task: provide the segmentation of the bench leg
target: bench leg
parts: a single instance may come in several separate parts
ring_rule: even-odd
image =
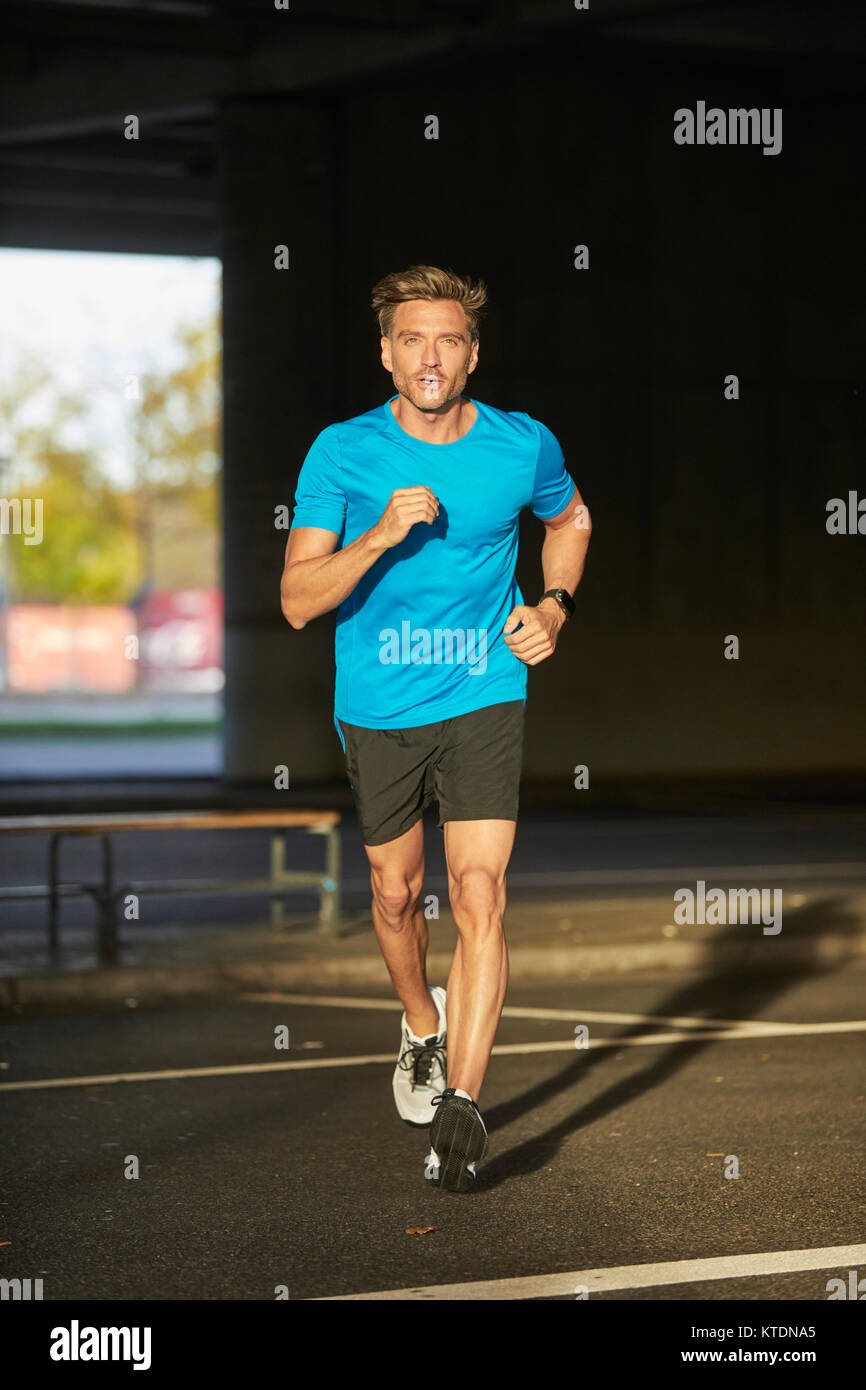
[[[62,837],[62,833],[55,833],[50,836],[49,850],[49,951],[53,964],[59,955],[59,899],[57,891],[58,881],[59,850]]]
[[[285,867],[285,831],[272,833],[270,858],[272,891],[270,900],[271,914],[271,926],[276,927],[282,923],[285,888],[281,885],[282,877]]]
[[[99,903],[98,949],[100,965],[105,966],[117,965],[116,905],[113,884],[113,856],[111,843],[108,834],[103,833],[99,837],[102,843],[103,872]]]
[[[319,922],[321,930],[334,935],[337,931],[340,903],[341,845],[339,826],[329,826],[327,834],[325,878],[320,888],[320,907]]]

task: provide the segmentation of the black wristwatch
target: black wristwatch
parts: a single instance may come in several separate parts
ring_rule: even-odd
[[[558,588],[553,588],[547,590],[541,597],[539,603],[548,597],[554,598],[561,608],[565,615],[566,621],[574,614],[575,606],[573,599],[566,589]]]

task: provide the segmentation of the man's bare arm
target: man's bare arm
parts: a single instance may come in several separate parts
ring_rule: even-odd
[[[571,500],[563,512],[544,521],[545,534],[541,555],[545,591],[551,588],[563,588],[573,595],[582,577],[592,528],[588,511],[576,486]],[[538,607],[554,612],[564,621],[564,616],[555,599],[547,598]]]
[[[555,517],[544,520],[545,536],[542,548],[542,565],[545,589],[562,588],[573,594],[582,576],[591,528],[589,514],[576,487],[567,507]],[[505,643],[514,654],[527,665],[535,665],[553,654],[560,629],[567,618],[554,598],[545,598],[536,605],[517,605],[510,614],[503,629]]]
[[[339,550],[335,550],[339,534],[319,527],[299,527],[291,531],[287,543],[281,585],[281,607],[283,615],[293,628],[300,629],[314,618],[337,607],[352,591],[363,576],[385,551],[400,543],[414,524],[421,521],[432,524],[438,514],[438,502],[429,487],[419,485],[394,491],[385,510],[376,525]]]

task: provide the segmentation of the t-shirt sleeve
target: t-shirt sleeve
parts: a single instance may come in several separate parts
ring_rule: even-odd
[[[330,425],[317,436],[307,454],[301,467],[295,492],[295,504],[291,527],[312,526],[334,531],[339,535],[343,528],[347,507],[342,475],[339,437]]]
[[[557,516],[568,506],[575,489],[575,484],[565,466],[563,451],[555,435],[540,421],[532,420],[539,436],[539,450],[530,505],[535,516],[543,520]]]

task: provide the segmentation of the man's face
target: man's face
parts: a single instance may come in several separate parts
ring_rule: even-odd
[[[463,309],[455,300],[412,300],[397,305],[390,338],[381,338],[383,365],[392,375],[396,390],[420,410],[430,412],[439,411],[462,394],[469,374],[475,369],[478,355],[478,342],[471,343]]]

